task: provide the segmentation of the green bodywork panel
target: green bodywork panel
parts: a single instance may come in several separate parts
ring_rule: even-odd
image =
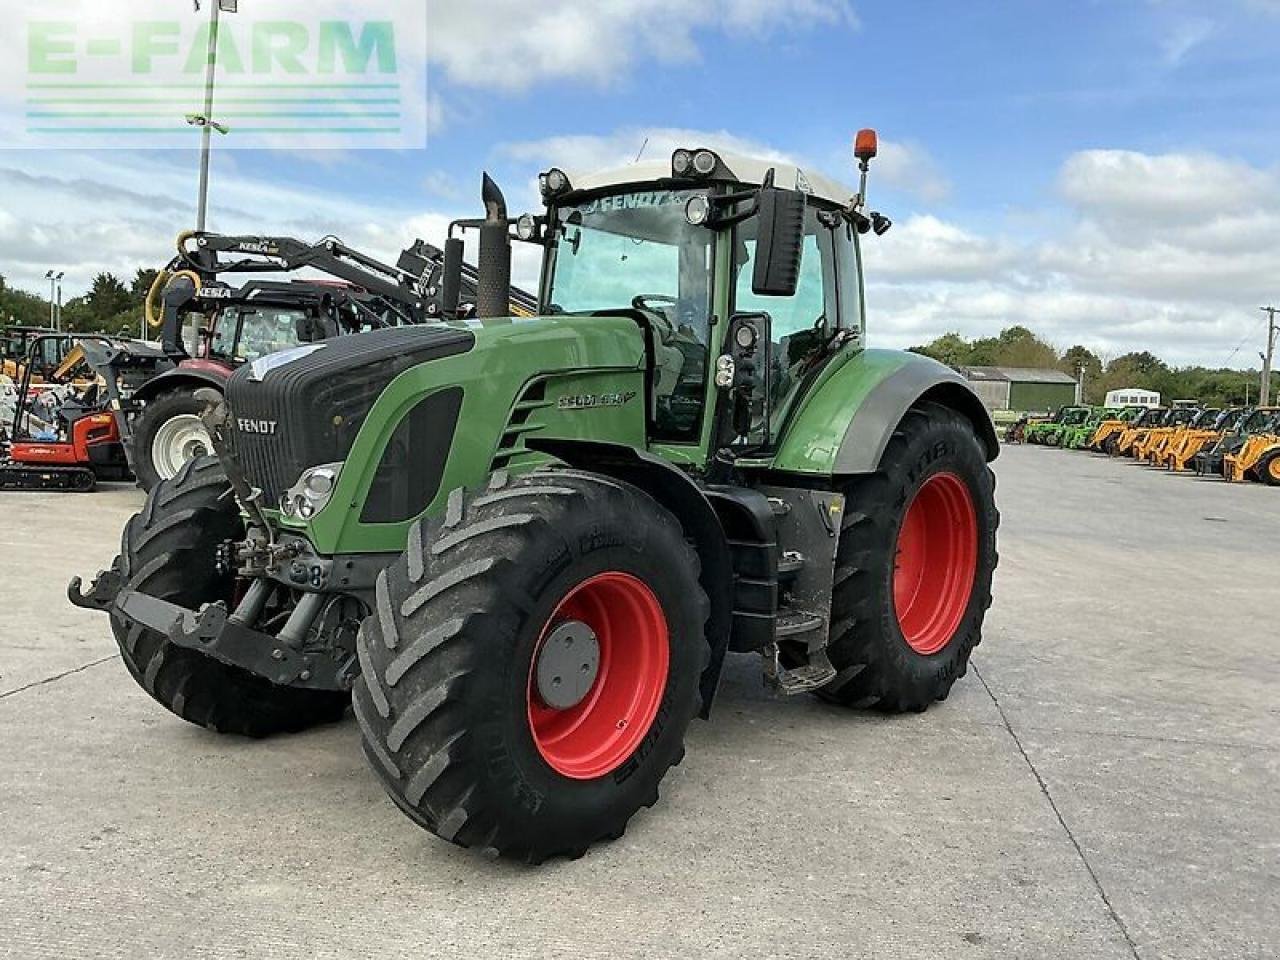
[[[772,457],[738,461],[739,467],[754,467],[779,471],[830,476],[835,472],[835,461],[855,414],[874,389],[889,377],[913,363],[933,366],[935,361],[910,353],[879,349],[863,349],[850,344],[829,362],[812,385],[791,411],[780,411],[780,423],[774,424],[781,432]]]
[[[466,324],[475,335],[475,345],[469,352],[419,364],[400,375],[381,393],[357,435],[327,506],[307,522],[271,514],[285,528],[305,533],[321,554],[396,553],[403,551],[411,521],[390,524],[361,522],[361,513],[383,453],[398,425],[410,410],[432,393],[457,386],[463,389],[462,406],[438,493],[425,513],[441,512],[450,490],[482,485],[495,467],[495,458],[503,454],[498,466],[519,473],[547,459],[524,448],[524,437],[607,440],[644,449],[646,441],[644,341],[632,319],[612,317],[552,317],[534,319],[475,321]],[[507,429],[518,405],[529,415],[523,424]],[[607,398],[607,402],[585,408],[568,398]],[[521,402],[530,387],[546,381],[538,399]]]

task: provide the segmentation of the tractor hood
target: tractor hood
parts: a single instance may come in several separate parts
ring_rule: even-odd
[[[493,469],[516,467],[533,456],[522,446],[525,435],[578,438],[611,433],[644,444],[645,344],[642,330],[627,317],[551,317],[494,319],[405,327],[340,338],[273,355],[237,371],[227,385],[229,447],[250,483],[262,490],[266,508],[277,506],[308,468],[337,465],[337,481],[329,500],[335,507],[306,518],[319,550],[342,533],[344,545],[353,537],[372,550],[402,550],[407,525],[455,486],[470,485]],[[367,528],[368,537],[346,528],[353,524]],[[350,510],[352,504],[364,504],[359,514]]]

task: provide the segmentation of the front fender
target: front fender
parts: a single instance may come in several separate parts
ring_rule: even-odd
[[[999,454],[999,442],[990,414],[964,378],[949,367],[921,355],[891,350],[864,350],[836,360],[815,383],[781,436],[771,468],[778,471],[829,476],[874,473],[896,428],[908,410],[922,402],[935,402],[956,410],[970,420],[983,443],[989,461]]]

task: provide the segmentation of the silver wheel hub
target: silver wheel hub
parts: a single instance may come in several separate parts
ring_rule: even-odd
[[[209,455],[213,448],[211,439],[202,419],[194,414],[180,414],[165,421],[158,429],[151,445],[152,464],[161,479],[172,479],[189,460]]]
[[[598,640],[593,630],[582,621],[570,620],[558,624],[547,636],[538,653],[535,669],[535,680],[540,698],[550,708],[563,710],[576,706],[587,697],[595,683],[599,672],[600,649]]]

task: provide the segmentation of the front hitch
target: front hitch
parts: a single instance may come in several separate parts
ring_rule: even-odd
[[[109,613],[117,598],[124,588],[124,577],[114,565],[111,569],[100,571],[93,581],[87,593],[82,591],[82,579],[78,576],[72,578],[67,588],[67,595],[70,602],[77,607],[98,612]]]
[[[115,612],[120,616],[164,635],[174,645],[195,651],[263,678],[276,685],[319,690],[349,690],[359,672],[353,655],[339,660],[324,653],[305,653],[281,639],[245,626],[230,614],[225,604],[217,602],[196,611],[132,590],[123,590],[115,601]]]

